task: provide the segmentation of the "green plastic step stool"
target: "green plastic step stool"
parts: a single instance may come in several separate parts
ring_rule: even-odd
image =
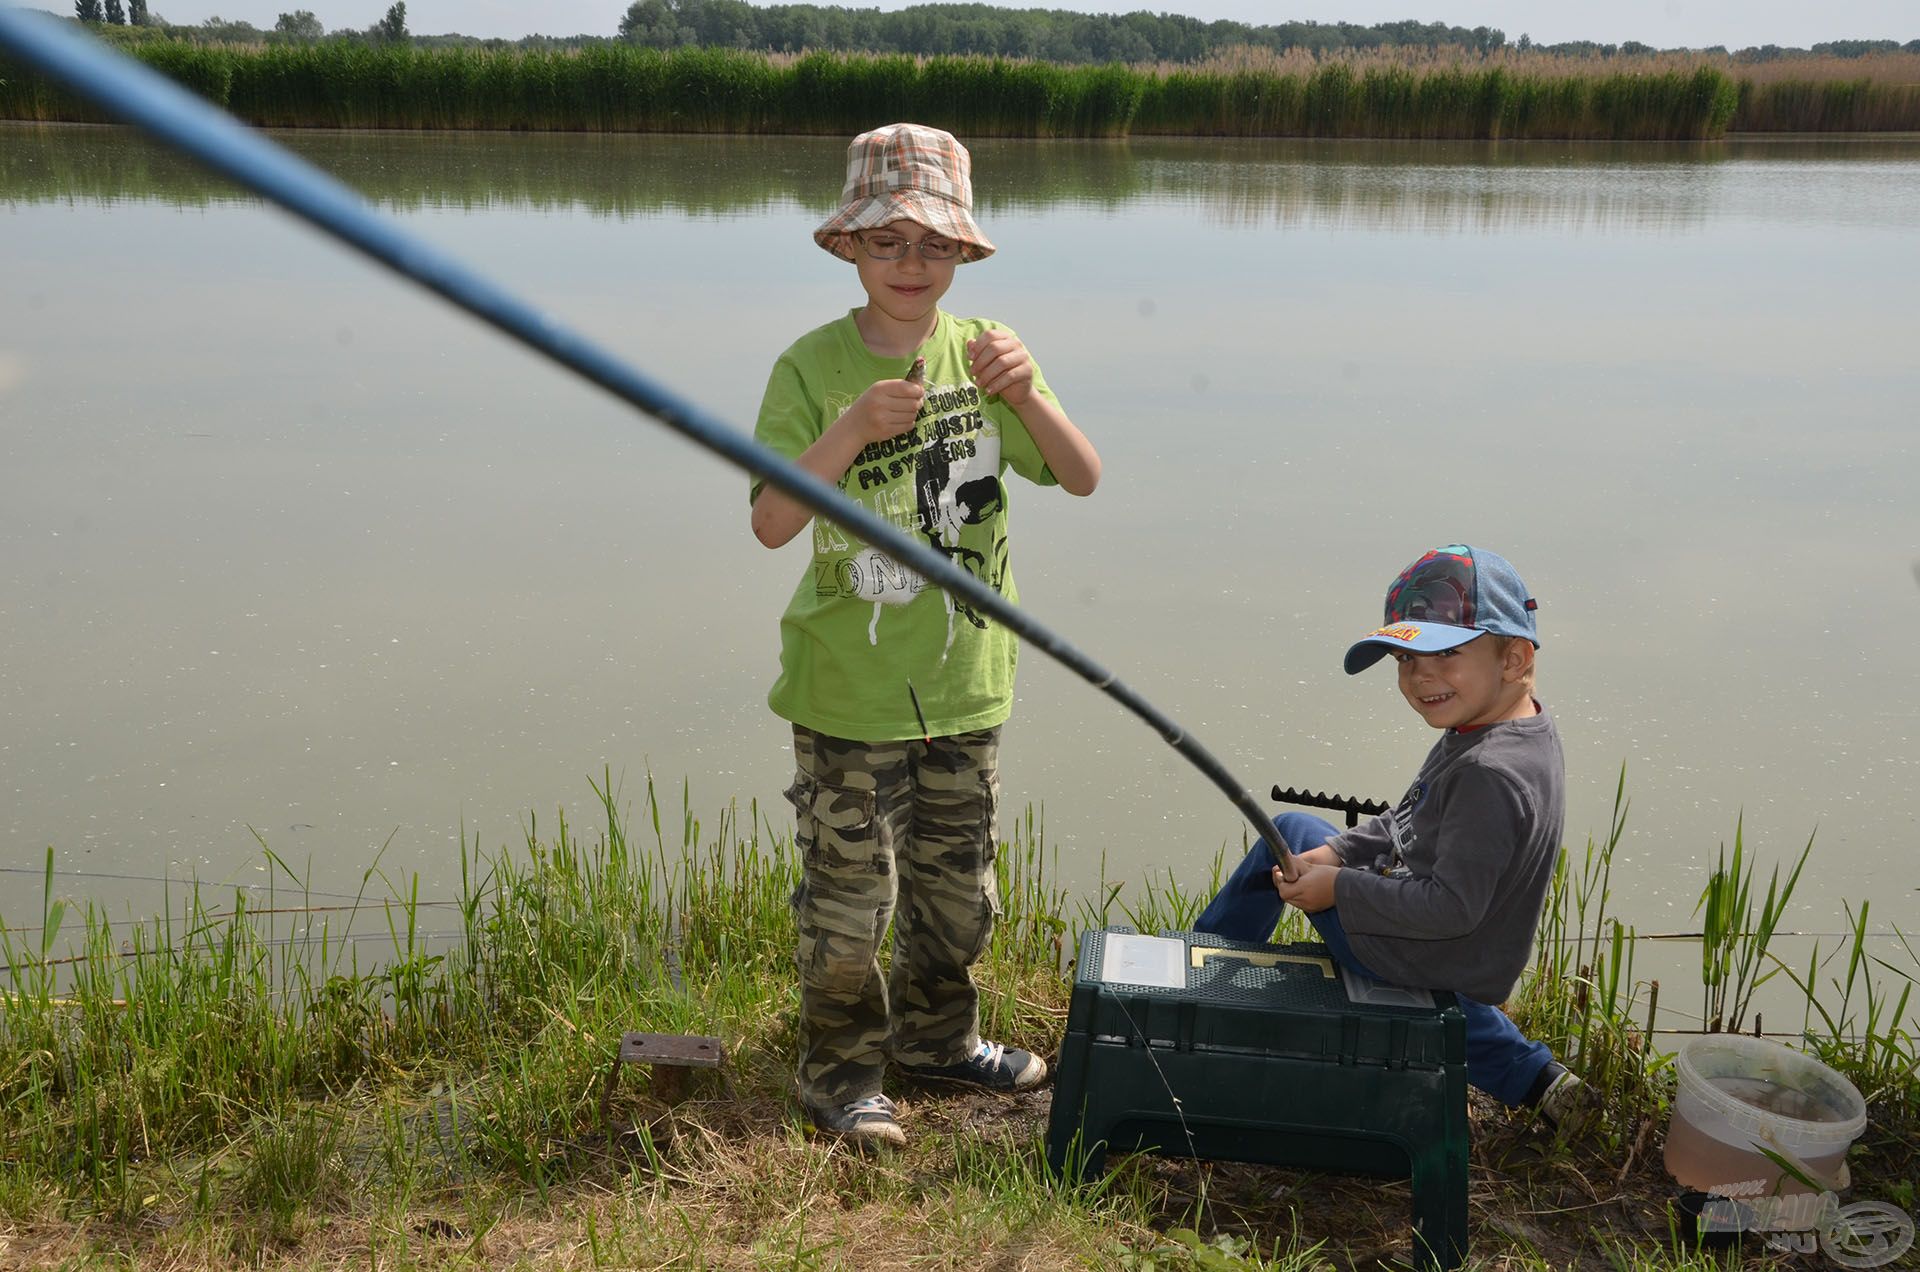
[[[1451,994],[1379,985],[1342,971],[1318,942],[1264,945],[1191,932],[1168,932],[1155,939],[1120,927],[1083,934],[1047,1134],[1049,1163],[1058,1174],[1075,1164],[1086,1178],[1099,1173],[1107,1151],[1139,1151],[1411,1179],[1415,1253],[1426,1267],[1454,1268],[1463,1260],[1468,1245],[1465,1020]]]

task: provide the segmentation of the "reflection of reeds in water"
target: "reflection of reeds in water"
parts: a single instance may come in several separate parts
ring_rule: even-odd
[[[1711,186],[1670,180],[1665,174],[1675,162],[1701,164],[1724,160],[1725,153],[1702,145],[1649,153],[1647,146],[1627,144],[1572,156],[1537,149],[1537,143],[1341,143],[1338,149],[1254,146],[1266,154],[1257,162],[1217,163],[1175,158],[1148,160],[1145,147],[1134,148],[1148,168],[1141,183],[1155,198],[1189,205],[1208,223],[1238,228],[1329,228],[1368,231],[1450,234],[1537,228],[1568,230],[1681,230],[1705,224],[1711,207]]]
[[[1449,233],[1531,228],[1682,230],[1707,223],[1719,182],[1673,177],[1676,170],[1703,175],[1734,160],[1811,162],[1914,159],[1913,143],[1897,141],[1783,141],[1733,148],[1718,144],[1403,142],[1147,138],[1104,142],[989,140],[975,142],[977,209],[988,219],[1064,208],[1178,204],[1208,223],[1239,227],[1313,227]],[[658,216],[818,218],[837,200],[844,153],[841,139],[577,134],[342,132],[306,130],[282,134],[284,143],[384,207],[576,211],[622,219]],[[155,200],[185,207],[252,200],[127,130],[0,124],[0,204]]]

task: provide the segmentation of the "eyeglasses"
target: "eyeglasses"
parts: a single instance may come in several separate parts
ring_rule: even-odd
[[[914,242],[899,234],[885,231],[854,235],[868,255],[875,260],[890,261],[902,259],[910,249],[916,250],[923,260],[942,261],[953,259],[960,253],[961,244],[953,239],[930,235]]]
[[[1415,619],[1467,628],[1475,625],[1473,565],[1470,558],[1439,552],[1431,552],[1402,573],[1388,591],[1385,609],[1388,624]]]

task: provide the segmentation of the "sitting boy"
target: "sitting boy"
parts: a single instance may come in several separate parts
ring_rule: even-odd
[[[1253,942],[1270,940],[1285,902],[1303,911],[1339,962],[1371,978],[1399,985],[1453,991],[1466,1017],[1467,1081],[1508,1105],[1535,1108],[1548,1123],[1574,1134],[1594,1112],[1594,1094],[1541,1044],[1527,1039],[1498,1006],[1512,990],[1527,960],[1559,848],[1564,814],[1564,760],[1554,721],[1533,694],[1537,638],[1535,604],[1511,564],[1493,552],[1453,544],[1424,554],[1397,577],[1386,593],[1385,624],[1348,649],[1344,669],[1355,675],[1390,653],[1398,664],[1399,691],[1428,725],[1444,731],[1395,809],[1343,833],[1318,817],[1295,813],[1278,816],[1274,824],[1293,853],[1294,879],[1284,878],[1267,844],[1257,843],[1194,925],[1199,930]]]

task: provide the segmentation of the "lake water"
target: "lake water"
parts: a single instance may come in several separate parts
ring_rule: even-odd
[[[1920,520],[1915,297],[1920,295],[1920,138],[1654,146],[1181,142],[977,144],[979,217],[1001,253],[960,271],[947,307],[1016,327],[1107,464],[1090,501],[1013,483],[1014,546],[1026,605],[1194,731],[1245,780],[1393,798],[1432,741],[1381,670],[1348,679],[1339,655],[1375,621],[1385,583],[1421,548],[1459,539],[1508,554],[1541,600],[1541,696],[1558,714],[1570,764],[1569,842],[1604,835],[1621,765],[1633,805],[1613,880],[1617,910],[1644,932],[1685,930],[1714,855],[1741,817],[1764,870],[1816,840],[1788,927],[1838,932],[1844,902],[1871,899],[1874,928],[1920,929],[1914,790],[1920,786]],[[293,222],[118,129],[0,126],[0,915],[34,923],[48,844],[67,894],[146,914],[163,873],[244,884],[261,876],[260,838],[327,890],[354,892],[369,863],[450,894],[462,829],[494,848],[566,814],[589,824],[603,771],[633,800],[649,771],[707,818],[733,797],[784,824],[788,729],[763,706],[777,658],[776,622],[805,550],[763,551],[748,534],[744,476]],[[281,139],[437,242],[747,430],[769,365],[791,338],[859,302],[853,271],[809,242],[839,186],[842,140],[296,133]],[[1006,807],[1040,804],[1067,883],[1201,876],[1215,853],[1242,840],[1237,812],[1141,724],[1034,652],[1003,747]]]

